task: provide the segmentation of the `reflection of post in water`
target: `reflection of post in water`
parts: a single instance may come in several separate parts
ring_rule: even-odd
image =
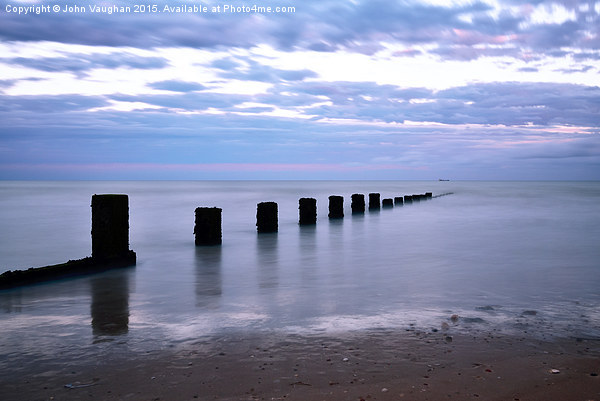
[[[216,306],[222,294],[222,285],[221,268],[222,250],[221,246],[196,247],[196,305],[200,307],[205,307]]]
[[[302,276],[303,280],[309,280],[314,278],[314,274],[317,266],[317,249],[318,245],[316,239],[316,233],[317,229],[316,226],[301,226],[299,233],[299,248],[300,260],[302,268]]]
[[[91,285],[91,294],[92,296],[91,303],[92,328],[94,336],[101,335],[109,335],[113,336],[126,334],[128,332],[129,314],[129,281],[127,271],[121,271],[107,275],[90,279]]]
[[[278,250],[278,236],[274,233],[269,234],[263,234],[257,237],[257,256],[259,280],[258,279],[260,288],[273,288],[277,287],[279,283],[278,274],[278,265],[279,261]]]

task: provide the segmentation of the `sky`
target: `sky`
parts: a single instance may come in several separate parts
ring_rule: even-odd
[[[413,1],[377,0],[261,0],[236,1],[152,0],[141,3],[131,0],[0,0],[0,179],[305,179],[600,180],[600,1],[442,0]]]

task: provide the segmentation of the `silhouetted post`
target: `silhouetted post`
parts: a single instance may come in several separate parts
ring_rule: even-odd
[[[365,198],[363,194],[352,194],[351,197],[351,205],[352,213],[364,213],[365,211]]]
[[[392,198],[386,198],[382,200],[382,207],[385,208],[393,208],[394,205],[393,200]]]
[[[432,192],[427,192],[425,195],[427,199],[432,199]]]
[[[91,203],[92,213],[92,228],[91,232],[92,240],[92,258],[97,260],[121,258],[126,257],[129,253],[129,217],[128,196],[121,194],[107,194],[105,195],[93,195]]]
[[[395,197],[394,200],[395,206],[402,206],[403,204],[403,197]]]
[[[195,209],[195,225],[194,229],[195,239],[195,245],[218,245],[222,243],[222,209],[215,207],[199,207]]]
[[[380,209],[380,194],[378,193],[369,193],[369,210],[373,210]]]
[[[404,197],[404,201],[405,205],[407,203],[412,203],[412,196],[410,195],[405,195]]]
[[[344,200],[343,196],[339,196],[331,195],[333,196],[329,196],[329,212],[328,217],[331,218],[342,218],[344,217],[344,213],[343,204]]]
[[[316,224],[317,218],[317,203],[316,199],[312,198],[299,198],[299,225],[309,225]]]
[[[259,233],[278,232],[278,207],[276,202],[262,202],[257,205],[257,221],[256,225]]]

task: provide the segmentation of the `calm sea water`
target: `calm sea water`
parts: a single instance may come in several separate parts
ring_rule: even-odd
[[[127,193],[130,201],[130,243],[138,258],[137,267],[90,276],[0,292],[0,367],[21,364],[29,357],[38,361],[57,357],[84,358],[121,347],[138,351],[159,349],[206,336],[230,332],[272,330],[295,333],[319,333],[368,328],[439,329],[442,322],[450,323],[452,331],[495,330],[550,337],[600,337],[600,182],[522,182],[348,181],[272,182],[0,182],[0,271],[53,264],[91,255],[91,196],[96,193]],[[359,216],[350,214],[350,194],[380,192],[383,198],[426,192],[451,195]],[[194,247],[194,209],[199,206],[215,206],[223,208],[223,246]],[[275,200],[279,205],[279,234],[256,234],[256,203]],[[298,226],[298,198],[317,198],[318,220],[316,227]],[[332,221],[327,218],[328,195],[342,195],[345,199],[345,219]],[[455,325],[448,318],[454,313],[461,317]]]

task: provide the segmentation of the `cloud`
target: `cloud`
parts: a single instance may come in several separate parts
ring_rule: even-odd
[[[106,68],[109,69],[123,68],[140,69],[159,69],[167,66],[167,61],[159,57],[143,57],[116,52],[109,54],[69,54],[62,57],[28,57],[0,58],[0,63],[25,67],[47,72],[71,72],[79,74],[94,69]]]
[[[493,46],[502,41],[516,47],[525,46],[541,53],[568,47],[598,49],[598,14],[593,6],[585,10],[577,5],[566,4],[563,8],[497,3],[493,5],[483,1],[442,6],[413,1],[393,2],[381,0],[359,0],[341,3],[335,0],[307,0],[291,5],[296,9],[292,12],[267,14],[253,13],[140,14],[111,15],[88,13],[76,17],[60,14],[16,16],[9,13],[0,13],[0,38],[7,41],[36,41],[43,40],[99,46],[131,46],[140,48],[177,47],[216,48],[225,46],[249,48],[263,43],[285,51],[304,49],[329,52],[344,49],[365,54],[373,54],[382,49],[382,42],[395,42],[409,45],[422,44],[439,44],[438,54],[452,54],[450,48],[455,45],[472,46],[476,45]],[[263,1],[260,6],[282,6],[281,1]],[[575,17],[566,20],[559,15],[569,11]],[[123,6],[132,6],[126,2],[115,2]],[[529,6],[532,12],[524,12]]]
[[[597,126],[600,97],[600,88],[568,84],[534,83],[497,83],[475,84],[437,91],[422,88],[402,89],[389,85],[345,82],[311,82],[298,84],[293,90],[328,99],[329,103],[309,108],[305,112],[331,118],[344,118],[369,121],[401,122],[405,120],[436,122],[446,124],[458,124],[523,125],[529,123],[540,125],[563,124],[577,126]]]
[[[218,72],[218,76],[222,78],[229,79],[246,80],[264,82],[295,81],[301,81],[307,78],[312,78],[317,77],[316,73],[307,69],[297,70],[289,70],[277,69],[267,65],[264,65],[247,57],[234,59],[228,58],[212,61],[210,65],[223,71]]]
[[[163,81],[155,82],[148,85],[155,89],[165,90],[169,91],[178,92],[189,92],[201,90],[206,89],[206,87],[200,84],[193,82],[188,82],[176,80],[171,80],[167,81]]]
[[[61,113],[77,111],[86,111],[91,108],[104,106],[108,104],[105,98],[99,97],[76,95],[70,95],[68,96],[22,96],[18,97],[6,96],[0,96],[0,112],[4,113],[4,118],[18,117],[20,113],[38,115],[41,113],[48,113],[56,116]]]
[[[0,80],[0,91],[1,89],[2,88],[8,88],[15,84],[18,81],[13,79],[11,80]]]
[[[464,178],[491,177],[532,177],[532,171],[546,171],[546,177],[599,177],[600,91],[596,61],[600,60],[599,6],[574,2],[477,1],[452,3],[411,1],[355,0],[311,0],[289,3],[265,0],[263,6],[293,5],[296,11],[277,14],[246,13],[134,14],[64,14],[22,15],[0,12],[0,119],[0,177],[16,177],[15,171],[37,171],[46,167],[62,178],[86,173],[107,178],[173,178],[250,177],[254,178],[319,177],[319,171],[333,178],[438,178],[438,171],[452,171]],[[132,3],[116,0],[123,7]]]

